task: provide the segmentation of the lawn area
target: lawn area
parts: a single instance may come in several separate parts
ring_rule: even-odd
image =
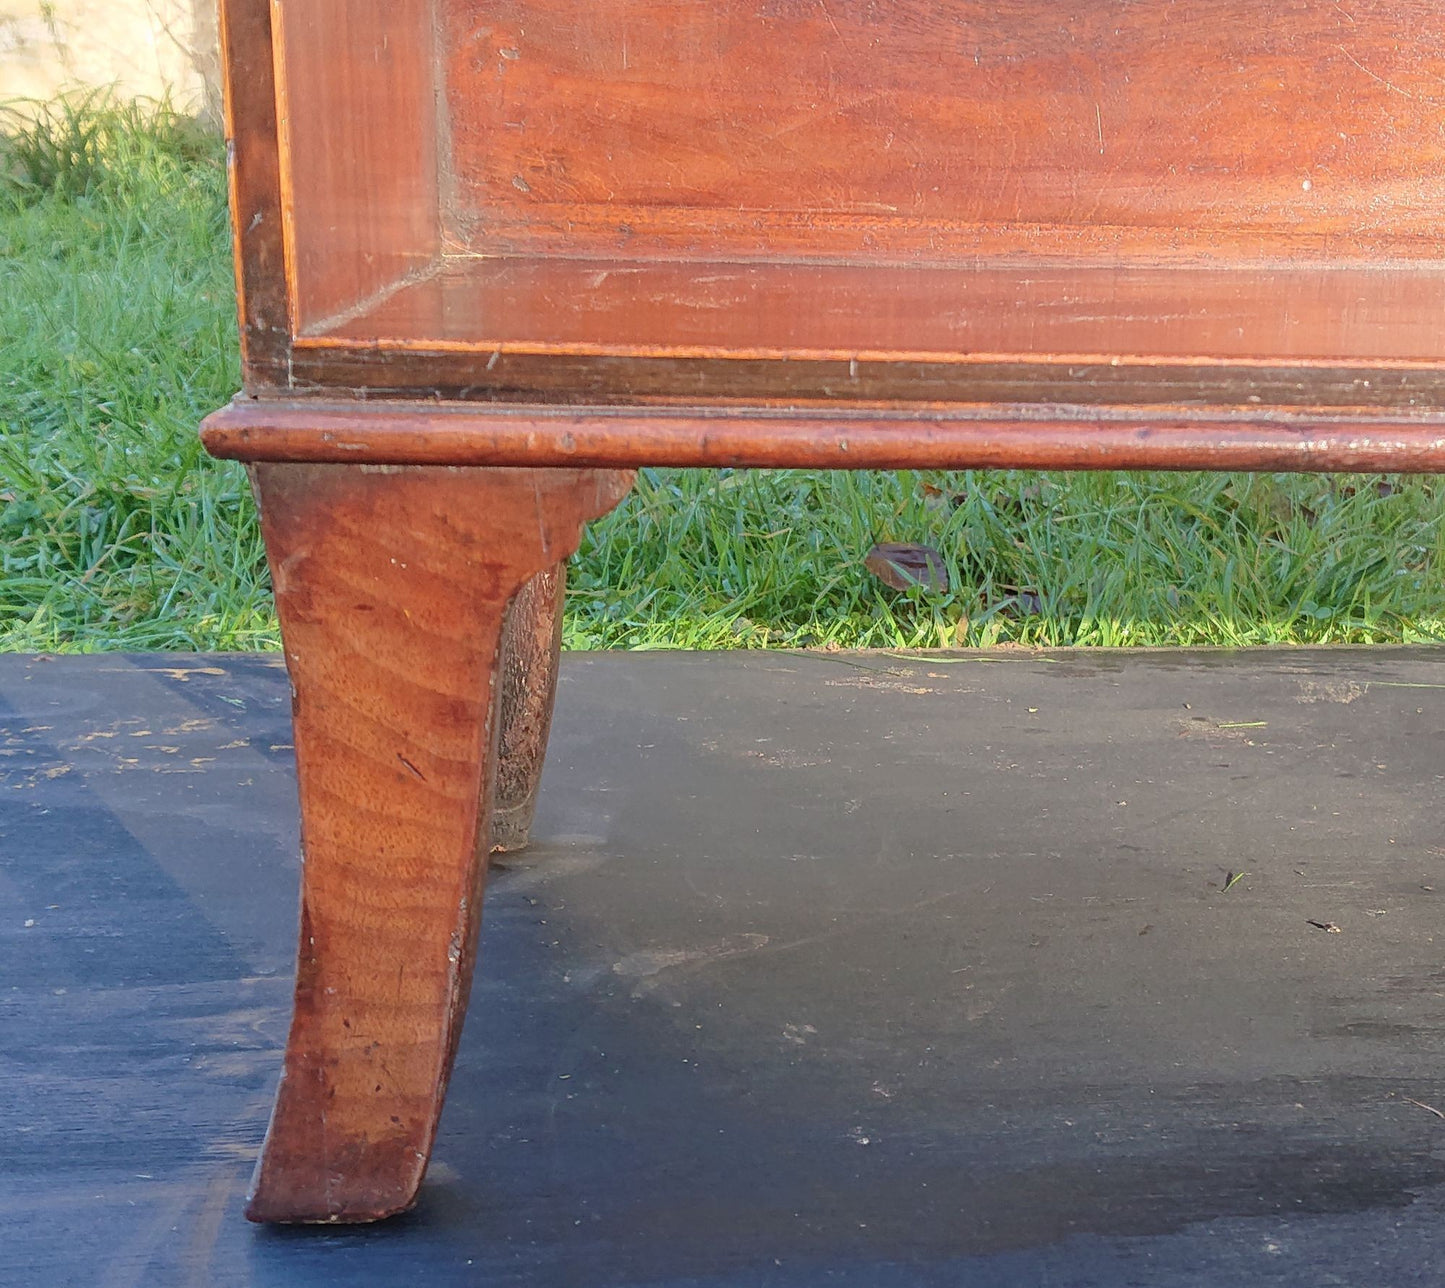
[[[1445,637],[1445,479],[1177,474],[843,473],[645,470],[625,505],[592,528],[573,565],[566,634],[570,648],[819,646],[1160,645],[1421,641]],[[263,553],[244,470],[206,457],[195,436],[199,418],[231,396],[239,381],[221,143],[188,122],[154,110],[57,107],[39,128],[9,120],[0,197],[0,649],[39,651],[117,649],[258,649],[278,644]],[[950,591],[891,590],[863,567],[871,545],[883,541],[927,543],[943,555]]]

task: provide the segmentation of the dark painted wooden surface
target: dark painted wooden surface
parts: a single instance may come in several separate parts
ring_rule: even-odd
[[[431,1172],[417,1213],[372,1230],[270,1232],[243,1222],[240,1202],[268,1111],[287,1021],[297,882],[289,695],[279,658],[0,658],[0,1284],[17,1285],[802,1285],[1431,1284],[1445,1275],[1445,1120],[1445,1028],[1439,901],[1445,897],[1445,683],[1439,650],[1332,650],[1249,654],[584,656],[566,658],[534,848],[494,870],[476,991]]]

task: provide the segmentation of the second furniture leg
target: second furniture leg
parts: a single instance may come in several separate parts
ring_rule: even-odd
[[[561,562],[531,578],[514,597],[507,615],[500,669],[500,740],[492,822],[491,846],[494,852],[517,851],[526,847],[534,814],[554,704],[561,646],[567,563]]]
[[[264,464],[253,471],[293,692],[294,737],[302,813],[303,869],[295,1006],[276,1103],[246,1214],[257,1221],[367,1221],[402,1210],[413,1202],[426,1168],[463,1019],[479,925],[497,747],[498,665],[508,604],[523,584],[572,553],[584,522],[608,511],[625,493],[631,476],[610,471]]]

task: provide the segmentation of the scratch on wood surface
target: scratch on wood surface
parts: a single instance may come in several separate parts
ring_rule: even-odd
[[[1295,700],[1302,704],[1325,702],[1343,704],[1350,704],[1367,694],[1369,687],[1368,683],[1363,684],[1352,681],[1319,681],[1303,679],[1299,681],[1300,691]]]
[[[613,963],[611,974],[641,980],[637,992],[651,991],[650,978],[681,967],[706,967],[723,960],[752,953],[767,947],[771,940],[769,935],[757,933],[746,933],[727,937],[707,947],[696,949],[645,949],[634,952]]]
[[[215,727],[217,723],[215,719],[207,717],[191,717],[174,726],[163,729],[161,733],[167,736],[196,733]]]
[[[131,1237],[111,1252],[108,1267],[97,1283],[98,1288],[140,1288],[151,1281],[150,1273],[156,1252],[177,1229],[183,1226],[192,1203],[192,1193],[167,1191],[164,1198],[151,1208],[151,1221],[143,1224],[137,1221],[137,1227]]]
[[[532,479],[532,486],[539,537],[544,557],[551,559],[551,549],[539,479],[534,471]]]
[[[823,14],[825,19],[840,43],[846,43],[828,7],[827,0],[818,0],[819,7]]]
[[[1344,56],[1361,71],[1387,88],[1395,92],[1413,100],[1416,96],[1412,93],[1395,85],[1366,66],[1351,54],[1344,46],[1336,46]]]
[[[705,948],[689,950],[650,949],[634,952],[613,963],[609,973],[638,980],[632,996],[643,996],[665,983],[669,976],[709,968],[717,963],[744,956],[784,953],[810,947],[854,933],[863,925],[882,919],[911,916],[925,909],[963,895],[962,890],[946,890],[900,907],[879,909],[869,918],[834,925],[819,933],[780,942],[765,934],[749,933],[727,937]],[[584,972],[578,983],[592,984],[608,970]],[[972,1018],[979,1018],[994,1007],[991,1001]]]
[[[228,1212],[236,1178],[230,1169],[221,1169],[210,1182],[200,1212],[196,1215],[187,1252],[188,1270],[186,1283],[201,1288],[216,1281],[215,1254],[223,1221]]]
[[[915,695],[941,695],[945,691],[934,688],[909,684],[902,679],[859,676],[824,680],[824,686],[872,689],[904,693]]]
[[[862,95],[829,105],[826,109],[813,105],[763,136],[762,142],[773,142],[795,132],[817,125],[822,120],[838,117],[863,107],[883,97],[882,91],[872,90]],[[895,204],[876,202],[850,203],[861,209],[885,213],[895,213],[898,208]]]

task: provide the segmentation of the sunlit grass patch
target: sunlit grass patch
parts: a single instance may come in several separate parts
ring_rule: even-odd
[[[1445,638],[1445,492],[1439,479],[1182,474],[848,473],[641,470],[633,496],[590,530],[572,569],[566,641],[574,648],[1130,645],[1420,641]],[[97,98],[54,104],[37,118],[0,121],[0,309],[0,647],[21,650],[273,647],[277,642],[264,557],[244,470],[206,458],[195,435],[201,416],[231,397],[239,381],[221,141],[163,107],[115,106]],[[948,592],[888,589],[863,564],[876,542],[912,542],[936,548],[948,572]]]

